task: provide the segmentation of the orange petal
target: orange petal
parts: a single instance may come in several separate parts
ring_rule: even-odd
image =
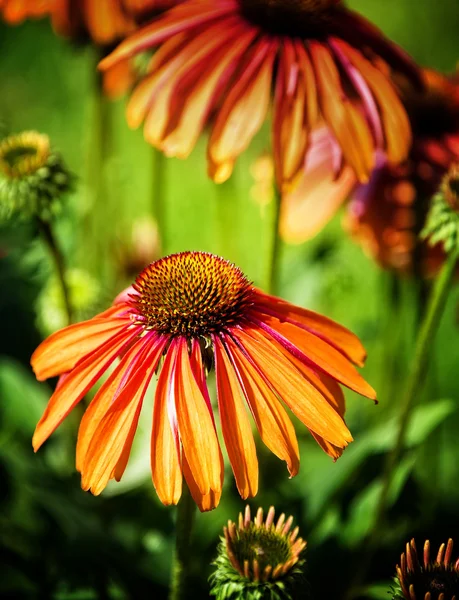
[[[123,356],[119,364],[99,389],[84,414],[79,427],[77,444],[76,449],[76,468],[80,473],[83,467],[86,453],[92,438],[100,422],[107,412],[114,400],[121,390],[121,385],[136,369],[138,364],[144,357],[145,347],[145,343],[149,343],[148,339],[143,338],[136,341],[133,345]]]
[[[277,319],[270,316],[265,316],[262,321],[276,333],[283,337],[286,344],[278,339],[277,341],[285,348],[286,345],[298,349],[306,358],[308,362],[311,362],[340,383],[362,395],[372,399],[376,399],[376,394],[372,387],[368,384],[352,365],[350,361],[326,342],[308,331],[287,322],[282,322]],[[273,337],[271,332],[266,335]],[[287,348],[285,352],[290,352]]]
[[[192,369],[187,348],[187,340],[179,337],[179,344],[177,364],[175,375],[176,386],[175,391],[175,400],[179,432],[182,443],[183,451],[187,459],[194,478],[202,495],[208,494],[211,489],[215,490],[219,488],[221,479],[221,473],[219,457],[220,451],[219,444],[212,420],[204,398]]]
[[[87,28],[93,40],[97,43],[103,45],[110,43],[134,30],[135,26],[135,22],[129,18],[122,8],[119,2],[115,0],[97,0],[97,3],[92,0],[83,0],[84,5],[83,9]]]
[[[39,381],[70,371],[79,361],[115,336],[129,325],[130,321],[124,318],[94,318],[87,321],[69,326],[53,334],[40,344],[31,357],[31,364],[36,376]]]
[[[264,122],[268,108],[270,99],[273,63],[276,49],[275,45],[265,41],[265,45],[257,45],[256,51],[252,51],[245,63],[240,65],[240,70],[234,75],[237,77],[216,118],[208,145],[208,158],[211,172],[219,172],[221,182],[221,172],[218,165],[225,165],[224,173],[228,174],[228,168],[240,154],[245,150],[256,133]]]
[[[183,462],[182,466],[183,470],[183,474],[185,478],[191,494],[200,511],[205,512],[212,510],[217,507],[220,501],[222,492],[222,487],[216,490],[210,489],[209,493],[203,495],[200,491],[196,483],[185,455],[183,455]],[[223,476],[223,457],[221,457],[221,461],[222,478]]]
[[[234,369],[227,355],[223,344],[220,339],[214,336],[214,343],[216,378],[219,411],[222,431],[229,458],[240,495],[244,499],[255,496],[258,490],[258,464],[253,436],[249,419],[245,407]]]
[[[86,453],[82,470],[82,489],[91,490],[94,495],[100,494],[106,486],[120,460],[123,462],[126,452],[129,453],[136,429],[144,396],[153,375],[158,365],[164,346],[163,339],[157,339],[152,345],[142,362],[130,376],[125,384],[96,428]]]
[[[342,149],[345,159],[353,168],[359,180],[363,183],[367,182],[374,165],[374,147],[370,130],[364,118],[347,97],[341,86],[339,73],[334,60],[328,48],[318,42],[310,41],[309,46],[314,67],[318,89],[319,99],[322,115],[336,137]]]
[[[99,68],[103,70],[109,68],[118,61],[135,55],[159,44],[163,41],[185,30],[196,27],[225,14],[235,10],[229,5],[222,5],[218,6],[211,2],[204,0],[200,0],[199,3],[188,2],[169,11],[161,18],[155,20],[150,24],[140,29],[125,40],[109,55],[100,62]]]
[[[159,498],[164,505],[177,505],[182,493],[182,460],[178,436],[175,409],[175,371],[177,367],[177,346],[173,341],[166,354],[163,366],[159,377],[155,395],[151,439],[151,467],[153,483]],[[174,415],[172,424],[169,414]]]
[[[319,390],[304,377],[274,343],[264,337],[262,333],[255,329],[240,331],[233,331],[234,335],[238,337],[242,345],[257,367],[261,371],[271,387],[288,406],[292,411],[308,428],[326,439],[335,445],[343,447],[352,441],[352,437],[341,417],[329,404]]]
[[[230,354],[232,363],[235,367],[238,378],[255,421],[262,440],[271,451],[282,460],[286,461],[289,472],[292,477],[297,474],[299,467],[299,448],[293,424],[272,390],[254,367],[247,359],[235,343],[228,336],[225,340],[225,346]]]
[[[297,306],[270,295],[266,294],[260,290],[257,290],[257,299],[256,304],[273,312],[280,321],[287,320],[305,327],[305,328],[336,348],[357,365],[363,366],[366,356],[366,351],[358,337],[346,328],[330,319],[315,312]]]
[[[136,332],[122,332],[93,352],[79,363],[64,379],[60,381],[36,427],[32,442],[35,452],[59,425],[112,363],[123,351],[137,334]]]
[[[302,243],[314,236],[324,227],[335,214],[350,194],[357,182],[353,169],[347,164],[337,173],[334,165],[333,144],[332,136],[326,127],[322,127],[311,133],[308,152],[302,173],[295,187],[282,194],[280,225],[280,235],[285,242],[292,244]]]

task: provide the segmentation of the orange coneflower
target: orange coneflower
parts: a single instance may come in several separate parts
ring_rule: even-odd
[[[0,15],[8,24],[18,24],[28,18],[39,18],[50,13],[55,0],[0,0]]]
[[[329,319],[258,291],[236,266],[216,256],[201,252],[185,252],[166,257],[151,264],[138,276],[131,291],[122,294],[111,308],[88,321],[68,327],[54,334],[41,344],[32,357],[32,364],[39,381],[62,374],[54,393],[35,431],[33,444],[36,451],[116,359],[120,360],[87,409],[80,426],[77,447],[77,469],[82,473],[82,487],[98,495],[112,478],[120,479],[126,467],[144,397],[155,372],[159,372],[154,404],[151,444],[151,466],[154,485],[163,504],[176,504],[181,496],[182,473],[200,510],[209,510],[218,504],[222,489],[223,467],[212,407],[206,384],[206,373],[214,366],[221,428],[238,489],[243,499],[256,494],[258,486],[258,467],[253,435],[245,404],[249,407],[262,439],[272,452],[286,462],[291,476],[298,472],[299,454],[294,428],[280,401],[284,402],[308,428],[325,451],[336,460],[352,438],[344,420],[344,397],[338,383],[374,399],[376,394],[351,364],[363,365],[365,352],[359,340],[349,331]]]
[[[417,79],[417,71],[409,58],[367,21],[335,0],[186,0],[182,3],[126,39],[100,66],[105,69],[142,51],[159,46],[159,50],[150,64],[149,71],[132,95],[127,114],[129,125],[136,128],[145,120],[145,138],[170,156],[188,157],[205,125],[211,127],[208,151],[209,175],[220,183],[230,176],[236,158],[247,146],[264,121],[270,105],[273,89],[273,145],[278,184],[292,184],[301,171],[309,143],[309,132],[321,118],[330,126],[347,162],[352,166],[361,182],[367,180],[372,168],[375,144],[385,149],[391,161],[398,162],[406,157],[411,142],[408,119],[387,74],[390,67],[403,72],[413,79]]]
[[[459,80],[457,76],[449,78],[427,69],[423,74],[427,92],[420,94],[409,88],[405,93],[407,110],[411,120],[413,132],[413,146],[407,161],[397,166],[389,164],[381,157],[368,185],[356,187],[346,218],[347,227],[364,248],[381,266],[411,273],[417,260],[424,274],[433,275],[442,262],[444,255],[440,246],[430,247],[426,244],[417,244],[418,232],[423,228],[430,199],[436,192],[444,176],[452,165],[459,160]]]

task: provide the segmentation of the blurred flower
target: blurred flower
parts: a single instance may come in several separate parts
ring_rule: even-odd
[[[18,24],[28,18],[39,18],[48,15],[55,1],[56,0],[0,0],[0,15],[8,24]]]
[[[220,545],[218,556],[214,563],[217,568],[211,577],[212,584],[211,595],[216,596],[218,600],[240,599],[263,600],[287,599],[308,596],[305,592],[307,584],[304,578],[303,572],[306,543],[303,539],[298,537],[299,528],[291,529],[293,517],[286,519],[284,513],[274,523],[275,509],[271,507],[264,521],[261,507],[252,522],[250,507],[247,505],[244,516],[240,512],[238,525],[229,520]],[[300,588],[302,592],[300,597],[294,592]]]
[[[116,256],[122,276],[130,280],[134,277],[149,264],[160,256],[160,238],[157,224],[152,218],[144,217],[135,221],[132,225],[130,240],[118,242],[113,251]]]
[[[250,193],[251,197],[260,208],[261,214],[263,215],[266,207],[273,201],[274,195],[274,165],[271,155],[264,151],[250,166],[250,173],[253,179],[253,184],[250,189]]]
[[[406,552],[402,553],[400,565],[396,565],[398,586],[394,591],[393,600],[456,600],[459,596],[459,560],[452,561],[453,540],[449,539],[447,544],[441,544],[434,562],[430,557],[430,541],[425,541],[422,561],[419,560],[414,539],[406,546]]]
[[[53,332],[66,326],[68,321],[66,309],[65,300],[63,296],[61,285],[56,275],[50,279],[38,298],[37,307],[38,322],[41,330],[48,335]],[[98,282],[88,273],[80,269],[69,269],[65,275],[73,314],[78,318],[82,318],[89,313],[93,312],[98,303],[100,296],[100,288]]]
[[[258,465],[251,426],[244,404],[248,404],[262,439],[271,451],[285,462],[292,477],[299,471],[299,451],[294,428],[279,399],[306,425],[322,448],[336,460],[352,438],[343,419],[345,407],[340,383],[374,400],[376,394],[351,364],[363,365],[365,352],[358,338],[341,326],[320,315],[265,294],[253,286],[236,266],[216,256],[200,252],[185,252],[166,257],[151,264],[138,276],[134,285],[118,297],[113,307],[88,321],[68,327],[54,334],[41,344],[32,356],[32,365],[39,381],[63,374],[35,431],[33,445],[36,451],[116,359],[120,361],[98,392],[86,412],[80,426],[77,448],[77,468],[82,474],[82,487],[98,495],[112,478],[120,479],[126,467],[144,397],[154,373],[160,369],[154,404],[151,455],[153,481],[161,501],[166,504],[177,504],[181,494],[183,473],[194,499],[202,511],[214,508],[220,500],[223,476],[223,460],[206,383],[206,375],[214,365],[220,418],[224,440],[239,492],[243,498],[256,495],[258,487]]]
[[[26,131],[15,135],[12,135],[0,141],[0,217],[7,218],[15,213],[21,216],[39,215],[42,220],[48,220],[60,209],[60,201],[63,195],[71,189],[72,177],[58,154],[52,152],[48,136],[32,131]]]
[[[459,77],[448,78],[427,69],[424,73],[426,88],[425,94],[416,93],[412,88],[405,88],[405,101],[411,120],[414,138],[412,150],[407,161],[400,166],[391,166],[381,157],[368,185],[358,187],[355,191],[347,216],[347,226],[354,237],[381,266],[405,272],[412,272],[415,262],[419,263],[424,274],[428,276],[434,274],[443,261],[444,255],[440,247],[431,248],[417,243],[418,234],[424,225],[430,199],[437,191],[443,177],[454,162],[459,160]]]
[[[340,0],[223,0],[186,0],[178,6],[132,35],[100,64],[104,70],[145,50],[160,46],[150,64],[149,72],[134,91],[127,109],[128,124],[136,128],[145,120],[144,132],[147,141],[168,155],[187,158],[204,128],[209,125],[211,130],[208,152],[209,175],[217,182],[223,182],[230,176],[236,159],[246,148],[266,118],[273,88],[273,141],[276,177],[282,187],[292,185],[301,172],[310,140],[309,132],[322,120],[327,123],[343,153],[345,161],[350,164],[360,181],[367,181],[373,167],[375,146],[384,149],[390,161],[397,163],[406,157],[411,141],[409,122],[388,74],[391,68],[404,73],[416,82],[419,74],[409,58],[363,17],[341,5]]]

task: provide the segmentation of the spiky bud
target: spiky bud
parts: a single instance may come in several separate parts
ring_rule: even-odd
[[[299,527],[291,530],[293,517],[286,518],[284,513],[274,522],[275,512],[274,506],[270,508],[264,521],[261,507],[252,522],[250,507],[247,505],[244,516],[240,512],[238,525],[230,520],[224,530],[224,535],[219,546],[218,555],[214,563],[216,569],[211,578],[211,594],[219,600],[288,600],[308,597],[308,587],[304,574],[306,541],[298,537]]]
[[[459,559],[453,560],[452,556],[453,546],[453,540],[449,539],[447,544],[442,543],[433,561],[431,559],[431,548],[428,539],[424,544],[422,560],[418,556],[415,542],[413,538],[410,543],[406,543],[406,551],[401,556],[400,564],[396,568],[395,588],[393,590],[393,600],[459,600]]]
[[[0,219],[6,219],[15,214],[23,217],[38,216],[43,220],[48,220],[59,211],[61,197],[71,189],[73,178],[67,169],[60,156],[51,150],[50,143],[48,136],[32,131],[27,131],[14,135],[9,136],[0,141]]]
[[[428,239],[430,245],[434,245],[442,242],[445,252],[459,251],[459,164],[455,164],[450,169],[444,178],[439,191],[432,199],[432,201],[426,224],[421,234],[422,237]]]

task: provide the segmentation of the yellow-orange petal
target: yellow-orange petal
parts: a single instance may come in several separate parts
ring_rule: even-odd
[[[238,347],[228,336],[225,340],[225,345],[231,355],[231,361],[234,365],[242,388],[263,441],[270,450],[280,459],[285,461],[291,477],[295,476],[298,472],[299,466],[299,449],[294,427],[290,419],[274,393],[260,374]]]
[[[80,473],[83,467],[85,456],[90,443],[95,431],[119,392],[121,391],[121,383],[134,371],[140,359],[144,358],[143,353],[145,350],[145,343],[144,339],[138,339],[133,345],[122,357],[120,362],[100,388],[92,400],[85,412],[79,426],[76,450],[76,468]]]
[[[132,340],[137,332],[121,332],[113,339],[103,345],[84,359],[59,383],[35,429],[32,442],[35,452],[60,424],[122,351]]]
[[[306,330],[287,322],[282,322],[276,318],[266,315],[263,320],[266,325],[277,334],[284,338],[288,345],[296,348],[312,363],[338,381],[347,387],[362,395],[372,399],[376,399],[376,392],[363,378],[357,371],[350,361],[332,346],[325,341]],[[290,352],[287,348],[284,352]],[[281,341],[281,346],[285,348]],[[268,333],[271,338],[272,334]]]
[[[224,101],[215,121],[210,138],[208,148],[208,159],[211,166],[210,171],[218,171],[218,166],[223,164],[227,167],[232,162],[246,149],[252,139],[263,123],[268,109],[270,98],[273,62],[275,55],[275,45],[267,42],[263,45],[258,47],[256,51],[251,53],[236,75],[238,77]]]
[[[204,398],[191,367],[186,338],[179,338],[177,364],[175,375],[175,398],[178,426],[182,447],[199,490],[204,495],[209,493],[210,489],[219,489],[221,473],[219,458],[220,449],[218,440],[210,414]]]
[[[185,478],[192,497],[201,512],[206,512],[212,510],[217,507],[220,501],[222,492],[222,485],[216,490],[210,489],[209,493],[205,494],[201,493],[196,483],[185,455],[183,455],[183,460],[182,464],[183,474]],[[221,461],[222,481],[223,479],[223,457],[221,457]]]
[[[371,132],[364,118],[345,95],[342,89],[338,70],[329,49],[319,42],[309,41],[309,47],[316,77],[319,95],[319,100],[323,117],[332,130],[342,149],[345,159],[353,168],[359,180],[363,183],[367,182],[374,165],[374,147]]]
[[[277,314],[277,318],[281,321],[284,319],[297,323],[305,327],[312,333],[323,339],[328,343],[336,348],[351,360],[351,361],[359,366],[363,366],[366,358],[366,351],[358,337],[346,328],[332,320],[316,312],[297,306],[273,296],[266,294],[260,290],[257,290],[257,298],[256,303]]]
[[[232,365],[227,355],[223,344],[219,338],[214,336],[214,345],[215,363],[218,405],[222,431],[226,447],[235,478],[238,491],[243,499],[255,496],[258,490],[258,463],[252,431],[248,415],[244,405],[242,394]]]
[[[234,331],[243,347],[274,390],[290,409],[308,428],[337,446],[344,447],[352,441],[352,437],[341,416],[333,409],[315,386],[301,374],[277,346],[256,329],[245,330],[241,331]]]
[[[135,372],[131,374],[127,381],[96,428],[84,458],[84,463],[81,471],[82,477],[82,488],[90,491],[95,495],[100,494],[106,486],[124,452],[129,453],[137,426],[144,396],[151,379],[158,365],[164,346],[163,340],[156,340]]]
[[[166,354],[157,385],[154,402],[151,438],[150,455],[151,468],[153,484],[160,500],[165,505],[175,505],[179,502],[182,492],[182,461],[175,411],[175,376],[174,372],[177,367],[177,347],[173,341]],[[174,419],[171,424],[171,415]]]
[[[37,347],[31,358],[31,365],[39,382],[72,370],[79,361],[112,338],[129,325],[129,321],[122,318],[93,318],[93,319],[69,326],[51,335]]]

